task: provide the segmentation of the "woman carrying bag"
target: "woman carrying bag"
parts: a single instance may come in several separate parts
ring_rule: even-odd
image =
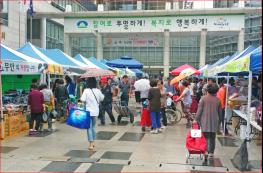
[[[93,150],[95,146],[96,132],[96,118],[98,117],[99,113],[99,105],[102,100],[103,102],[104,96],[101,92],[97,87],[97,82],[95,78],[88,78],[87,84],[87,88],[84,91],[80,99],[81,101],[85,103],[86,109],[86,111],[89,111],[91,119],[90,120],[90,128],[87,129],[87,134],[89,143],[89,150]]]

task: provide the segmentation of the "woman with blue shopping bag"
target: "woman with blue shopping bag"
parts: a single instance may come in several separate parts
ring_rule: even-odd
[[[84,91],[80,99],[83,102],[85,102],[86,112],[87,110],[90,114],[90,126],[87,130],[87,134],[89,143],[90,143],[89,148],[89,150],[93,150],[95,146],[96,132],[96,118],[98,117],[99,113],[99,105],[102,100],[103,102],[104,96],[98,88],[97,90],[97,83],[96,78],[92,77],[90,79],[89,77],[87,83],[87,87]]]

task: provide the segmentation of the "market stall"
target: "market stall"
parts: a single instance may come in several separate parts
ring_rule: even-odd
[[[48,67],[47,68],[42,74],[42,78],[41,83],[46,83],[46,80],[50,89],[50,75],[54,74],[55,75],[63,75],[63,69],[62,65],[58,64],[57,62],[46,56],[46,55],[39,51],[37,47],[28,42],[29,43],[27,43],[17,50],[17,51],[29,56],[35,59],[43,61],[47,64]],[[48,79],[45,78],[47,77]]]
[[[1,105],[0,103],[1,111],[1,139],[6,137],[15,135],[23,131],[28,130],[29,127],[23,112],[27,106],[27,97],[29,88],[31,81],[29,76],[36,75],[39,77],[45,68],[44,62],[33,58],[16,51],[2,44],[1,45],[1,51],[0,74],[0,91]],[[4,82],[2,82],[4,78]]]
[[[233,75],[241,75],[248,76],[248,92],[247,99],[243,99],[248,102],[247,103],[246,107],[242,106],[236,107],[235,108],[241,110],[235,110],[234,112],[239,116],[243,119],[246,120],[247,125],[246,128],[246,138],[250,140],[251,126],[261,131],[261,128],[257,128],[262,126],[262,124],[257,120],[261,119],[261,111],[256,111],[255,108],[251,108],[252,96],[252,74],[258,74],[262,72],[262,48],[261,46],[257,48],[251,51],[244,54],[233,60],[226,63],[224,69],[225,70],[220,73],[227,73]],[[242,118],[244,116],[241,114],[246,114],[246,118]],[[262,102],[261,104],[261,110],[262,108]],[[257,124],[257,126],[254,125]]]

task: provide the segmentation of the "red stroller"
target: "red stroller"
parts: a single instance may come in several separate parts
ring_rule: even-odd
[[[202,160],[204,155],[206,151],[206,140],[202,132],[201,131],[200,127],[197,123],[193,123],[191,130],[188,132],[186,140],[186,147],[188,151],[188,153],[186,163],[188,163],[188,161],[191,157],[192,154],[196,154],[200,155],[200,159]]]
[[[150,110],[148,108],[144,108],[142,109],[141,120],[140,124],[142,127],[142,131],[145,131],[145,127],[151,127],[152,124],[151,123]]]

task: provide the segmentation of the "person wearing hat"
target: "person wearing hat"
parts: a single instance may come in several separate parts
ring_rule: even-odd
[[[101,102],[100,109],[100,113],[99,118],[101,122],[101,125],[105,125],[105,111],[108,114],[113,125],[114,123],[115,125],[115,118],[112,112],[112,99],[113,93],[111,87],[108,82],[108,79],[106,77],[102,77],[100,82],[101,84],[101,91],[104,96],[105,96],[103,101]]]

